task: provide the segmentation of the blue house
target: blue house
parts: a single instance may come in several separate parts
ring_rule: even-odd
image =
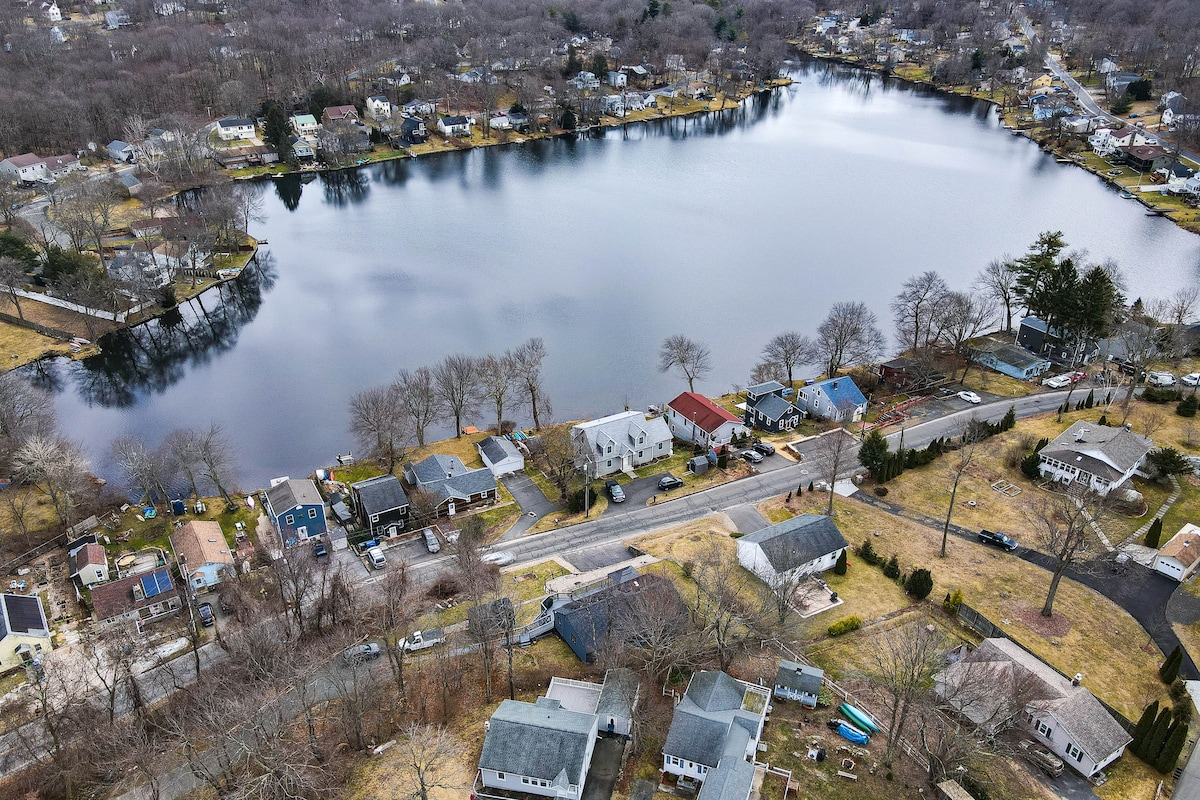
[[[852,379],[845,377],[835,377],[803,387],[798,390],[797,406],[814,418],[822,418],[844,423],[860,421],[867,410],[867,400]]]
[[[968,343],[969,358],[977,363],[1011,377],[1023,380],[1034,380],[1051,368],[1051,362],[1046,358],[1036,355],[1028,350],[992,337],[984,337]]]
[[[609,651],[644,636],[644,619],[652,617],[658,620],[658,624],[681,629],[687,624],[688,611],[671,581],[656,574],[641,574],[627,567],[609,576],[610,584],[598,591],[588,593],[554,610],[554,630],[583,663],[592,663]]]
[[[803,416],[803,412],[784,398],[784,394],[792,392],[777,381],[770,381],[746,388],[747,399],[744,420],[746,425],[771,433],[777,433],[793,429],[798,426]]]
[[[1069,342],[1060,329],[1049,327],[1045,321],[1035,317],[1026,317],[1019,323],[1016,341],[1019,346],[1035,354],[1044,355],[1052,360],[1067,364],[1090,363],[1100,354],[1100,346],[1095,340],[1073,343]]]
[[[285,478],[278,481],[264,493],[264,506],[285,547],[293,546],[304,540],[325,534],[328,529],[324,503],[313,482],[308,479],[298,480]]]

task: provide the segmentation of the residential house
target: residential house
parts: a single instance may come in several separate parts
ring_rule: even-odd
[[[391,75],[384,78],[383,82],[388,85],[400,88],[411,85],[413,82],[409,74],[402,70],[396,70]]]
[[[278,163],[279,159],[278,151],[268,145],[251,145],[247,146],[220,149],[213,152],[213,158],[223,169],[234,169]]]
[[[666,422],[660,417],[649,419],[639,411],[625,411],[588,422],[577,424],[571,430],[572,441],[579,456],[576,466],[587,470],[589,477],[596,478],[622,471],[630,471],[658,459],[669,457],[673,454],[671,432]]]
[[[1087,135],[1092,133],[1095,129],[1097,123],[1096,118],[1085,115],[1079,115],[1072,114],[1063,117],[1060,122],[1062,132],[1070,134],[1081,135]]]
[[[1186,523],[1179,532],[1160,548],[1151,565],[1154,570],[1180,582],[1185,581],[1200,568],[1200,527],[1191,523]]]
[[[351,484],[350,490],[355,502],[355,507],[359,522],[374,538],[377,530],[393,527],[398,531],[403,528],[409,514],[409,501],[398,478],[393,475],[387,474]]]
[[[157,15],[162,16],[170,16],[179,13],[183,13],[187,10],[185,4],[179,0],[155,0],[154,5],[154,10]]]
[[[288,138],[292,148],[293,158],[300,164],[308,164],[313,162],[316,158],[316,154],[315,150],[309,142],[298,135],[294,135]]]
[[[1046,322],[1035,317],[1025,317],[1019,322],[1016,343],[1026,350],[1032,353],[1045,356],[1056,362],[1069,365],[1089,364],[1100,354],[1099,344],[1093,340],[1072,342],[1064,336],[1060,329],[1049,327]]]
[[[552,677],[545,694],[547,698],[558,701],[565,710],[597,715],[597,733],[628,737],[631,733],[633,720],[632,716],[640,696],[640,682],[638,674],[628,668],[607,669],[602,684]]]
[[[60,10],[57,4],[56,0],[41,3],[41,14],[44,19],[51,22],[60,22],[63,18]]]
[[[464,116],[458,115],[456,116],[444,116],[439,119],[438,124],[438,129],[444,136],[459,137],[465,137],[470,135],[470,130],[472,123],[472,119]]]
[[[508,115],[502,112],[499,112],[488,119],[488,127],[492,130],[510,130],[514,127]]]
[[[566,82],[581,90],[597,90],[600,86],[600,80],[596,77],[594,73],[587,71],[582,71]]]
[[[1055,78],[1051,73],[1043,73],[1030,81],[1027,87],[1030,94],[1036,93],[1040,91],[1049,91],[1053,86]]]
[[[1034,354],[1025,349],[993,337],[983,337],[967,343],[968,356],[973,361],[991,369],[1021,380],[1034,380],[1050,369],[1051,363],[1048,359]]]
[[[770,694],[769,689],[737,680],[720,671],[703,671],[693,673],[683,698],[677,705],[663,748],[663,779],[680,790],[689,791],[700,785],[696,800],[745,800],[749,798],[755,770],[754,757],[762,731]]]
[[[315,137],[319,128],[318,122],[314,116],[310,114],[304,114],[302,115],[294,115],[289,118],[289,123],[294,133],[301,137]]]
[[[628,77],[624,71],[614,71],[610,70],[607,74],[607,84],[613,88],[624,89],[628,84]]]
[[[812,417],[827,419],[843,423],[860,421],[867,410],[867,400],[850,377],[835,377],[801,387],[798,391],[797,407]]]
[[[140,179],[131,171],[125,171],[118,174],[117,182],[129,197],[135,197],[140,193],[142,186]]]
[[[555,609],[553,622],[555,631],[582,662],[591,663],[627,644],[636,644],[645,633],[645,620],[654,619],[659,627],[665,630],[683,630],[687,625],[688,611],[673,583],[660,575],[639,573],[630,567],[609,574],[606,586],[582,595]]]
[[[708,398],[692,392],[684,392],[667,404],[666,416],[671,433],[677,439],[698,444],[706,448],[714,448],[728,444],[734,438],[749,435],[749,429],[743,421]]]
[[[744,536],[737,540],[737,550],[739,563],[772,587],[787,584],[799,576],[819,573],[832,568],[848,545],[832,518],[822,515],[804,514]]]
[[[264,494],[264,508],[280,536],[283,546],[292,546],[304,540],[327,533],[327,525],[324,502],[312,480],[283,478],[272,482],[271,486]]]
[[[78,580],[81,586],[87,588],[99,583],[103,583],[109,580],[109,565],[104,547],[98,543],[90,542],[81,545],[71,550],[68,555],[69,577]]]
[[[354,122],[359,120],[358,111],[354,105],[341,105],[323,108],[322,123],[327,124],[335,122]]]
[[[393,105],[387,97],[382,95],[366,97],[366,111],[367,115],[376,120],[386,120],[391,118],[393,111]]]
[[[1081,420],[1073,424],[1038,452],[1040,474],[1067,485],[1075,485],[1104,496],[1113,489],[1124,485],[1141,467],[1154,445],[1149,438],[1134,433],[1125,427],[1109,427]]]
[[[64,155],[48,157],[42,161],[50,178],[57,180],[62,178],[73,172],[86,170],[85,166],[81,163],[78,157],[72,154],[64,154]]]
[[[1131,84],[1141,79],[1137,73],[1115,71],[1105,74],[1105,87],[1107,92],[1114,97],[1118,97],[1125,94]]]
[[[144,624],[158,620],[175,612],[182,608],[183,600],[178,588],[173,584],[170,567],[161,567],[152,571],[93,586],[91,590],[91,602],[96,620],[101,624],[109,625],[124,621],[133,621],[140,629]]]
[[[1111,73],[1118,72],[1119,70],[1119,65],[1117,61],[1109,56],[1102,59],[1097,67],[1097,72],[1106,76]]]
[[[1120,155],[1118,160],[1138,172],[1145,173],[1167,168],[1173,163],[1175,159],[1170,152],[1160,146],[1152,145],[1133,145],[1119,148]]]
[[[796,701],[810,708],[816,708],[819,693],[823,680],[823,670],[782,659],[777,669],[773,694],[776,699]]]
[[[491,471],[494,476],[498,478],[504,475],[524,470],[524,456],[514,443],[506,438],[491,436],[477,443],[477,448],[483,462]]]
[[[217,131],[219,138],[223,141],[232,141],[242,139],[252,139],[255,135],[255,124],[253,119],[242,117],[236,117],[230,116],[217,121]]]
[[[602,113],[612,116],[621,117],[625,116],[624,96],[620,94],[613,94],[602,96]]]
[[[597,714],[566,710],[558,700],[542,697],[531,703],[504,699],[488,722],[479,762],[480,781],[484,787],[568,800],[581,800],[596,741]]]
[[[407,116],[431,115],[435,113],[437,101],[433,100],[415,100],[405,103],[402,107],[402,113]]]
[[[132,145],[120,140],[114,140],[107,145],[107,151],[110,158],[115,161],[122,163],[132,163],[136,161],[137,153],[136,148]]]
[[[410,485],[433,495],[438,501],[436,512],[438,516],[452,516],[472,505],[494,502],[498,499],[498,490],[495,478],[489,468],[468,469],[459,457],[434,454],[419,462],[405,464],[403,468],[405,479]]]
[[[1038,740],[1084,777],[1092,777],[1122,755],[1131,737],[1081,682],[1081,675],[1070,680],[1007,638],[987,638],[966,657],[935,676],[935,691],[975,724],[989,728],[1015,718]]]
[[[120,9],[114,9],[104,13],[105,23],[107,30],[116,30],[123,27],[128,27],[132,25],[132,21],[127,11]]]
[[[46,182],[50,177],[49,173],[43,158],[31,153],[9,157],[0,162],[0,174],[12,182],[29,183]]]
[[[623,101],[626,113],[637,111],[641,111],[646,108],[646,104],[642,94],[638,92],[628,92],[623,95]]]
[[[401,122],[398,138],[401,142],[411,145],[419,144],[428,140],[428,133],[424,122],[418,118],[410,117],[404,117]]]
[[[179,562],[180,571],[193,591],[203,591],[220,583],[228,570],[230,574],[234,569],[234,558],[218,522],[207,520],[192,520],[180,527],[170,535],[170,543]]]
[[[792,392],[776,381],[769,381],[746,388],[747,399],[744,420],[746,425],[771,433],[777,433],[793,430],[803,418],[803,411],[784,398],[784,394]]]
[[[1102,157],[1109,158],[1115,157],[1122,147],[1145,145],[1158,143],[1157,138],[1146,134],[1144,130],[1127,126],[1119,129],[1099,128],[1090,136],[1088,141],[1094,152]]]
[[[41,653],[52,649],[51,635],[40,597],[36,595],[5,594],[0,594],[0,674],[24,665],[38,658]]]

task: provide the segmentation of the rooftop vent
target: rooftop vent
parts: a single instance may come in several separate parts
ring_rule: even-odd
[[[1073,686],[1079,686],[1082,680],[1082,673],[1076,673],[1071,682]]]

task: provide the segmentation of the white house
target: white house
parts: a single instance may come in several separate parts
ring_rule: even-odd
[[[62,21],[62,14],[57,4],[56,0],[52,0],[49,2],[43,2],[41,5],[41,12],[44,19],[51,22],[58,22]]]
[[[1039,451],[1039,472],[1064,484],[1082,482],[1084,488],[1103,495],[1127,482],[1140,468],[1154,446],[1151,440],[1122,427],[1108,427],[1080,420],[1076,422]]]
[[[798,389],[796,406],[801,410],[816,418],[828,419],[843,423],[860,421],[867,410],[867,400],[850,377],[834,377]]]
[[[574,426],[571,432],[579,469],[586,468],[590,477],[601,477],[621,471],[629,471],[655,460],[672,456],[672,435],[667,423],[660,417],[649,419],[639,411],[626,411]]]
[[[205,520],[192,520],[171,534],[170,541],[179,563],[180,570],[194,590],[203,590],[218,584],[223,578],[223,571],[234,569],[234,559],[218,522]]]
[[[84,165],[80,161],[77,156],[70,154],[48,157],[43,160],[44,167],[48,173],[50,178],[57,179],[64,177],[72,172],[81,171],[85,169]]]
[[[52,650],[51,634],[40,597],[5,593],[0,595],[0,673],[35,660],[42,652]]]
[[[545,696],[559,702],[564,709],[581,713],[597,715],[596,734],[605,733],[628,737],[632,731],[633,715],[640,695],[640,683],[638,674],[629,669],[619,668],[607,670],[602,684],[556,677],[552,677]]]
[[[504,437],[491,436],[477,443],[477,448],[486,467],[497,477],[524,469],[524,456],[514,443]]]
[[[232,141],[242,139],[252,139],[255,135],[255,122],[249,118],[230,116],[217,121],[217,131],[219,138],[223,141]]]
[[[68,556],[70,578],[77,578],[82,586],[86,588],[109,580],[109,567],[105,551],[103,546],[95,542],[82,545],[71,550]]]
[[[1179,532],[1160,548],[1154,559],[1152,566],[1154,570],[1175,580],[1182,582],[1191,576],[1200,566],[1200,527],[1188,522],[1181,528]]]
[[[988,638],[968,655],[934,677],[936,692],[976,725],[992,728],[1015,717],[1038,740],[1084,777],[1092,777],[1122,755],[1131,737],[1081,682],[1082,675],[1070,680],[1007,638]]]
[[[671,433],[675,438],[695,443],[707,448],[728,444],[734,438],[749,435],[749,428],[738,418],[706,397],[692,392],[684,392],[668,403],[666,415]]]
[[[745,800],[749,797],[755,771],[754,758],[761,735],[770,693],[770,689],[739,681],[720,671],[702,671],[693,674],[683,698],[675,707],[673,719],[663,746],[663,780],[685,791],[693,791],[700,785],[698,800]]]
[[[472,119],[459,115],[457,116],[444,116],[439,119],[437,127],[443,135],[459,137],[464,136],[469,136],[472,123]]]
[[[626,73],[622,71],[610,71],[607,74],[607,82],[609,86],[620,89],[627,87],[628,79]]]
[[[597,715],[567,710],[558,700],[542,697],[531,703],[505,699],[488,721],[479,763],[480,780],[483,786],[566,800],[579,800],[582,795],[596,740]]]
[[[600,81],[592,72],[586,71],[582,71],[573,78],[567,81],[580,90],[594,90],[599,89]]]
[[[294,115],[289,118],[290,125],[295,134],[301,137],[306,137],[315,136],[319,128],[319,124],[314,116],[310,114]]]
[[[372,119],[379,120],[391,119],[392,114],[392,104],[386,96],[378,95],[366,98],[366,112]]]
[[[1115,156],[1122,147],[1149,145],[1155,145],[1159,142],[1157,138],[1147,134],[1141,129],[1127,126],[1119,129],[1105,128],[1098,128],[1087,140],[1095,153],[1106,158]]]
[[[771,587],[784,584],[800,575],[815,574],[832,568],[848,545],[842,534],[831,518],[823,515],[804,514],[744,536],[737,540],[738,561]]]
[[[782,659],[777,669],[773,694],[776,699],[796,701],[810,708],[816,708],[819,691],[823,681],[823,670]]]
[[[0,174],[10,181],[24,183],[33,183],[49,179],[50,176],[43,158],[31,153],[13,156],[0,161]]]

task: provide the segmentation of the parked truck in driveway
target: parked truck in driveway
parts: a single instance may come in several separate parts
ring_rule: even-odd
[[[432,629],[424,631],[415,631],[401,642],[401,645],[406,652],[411,653],[427,649],[444,643],[446,639],[443,629]]]

